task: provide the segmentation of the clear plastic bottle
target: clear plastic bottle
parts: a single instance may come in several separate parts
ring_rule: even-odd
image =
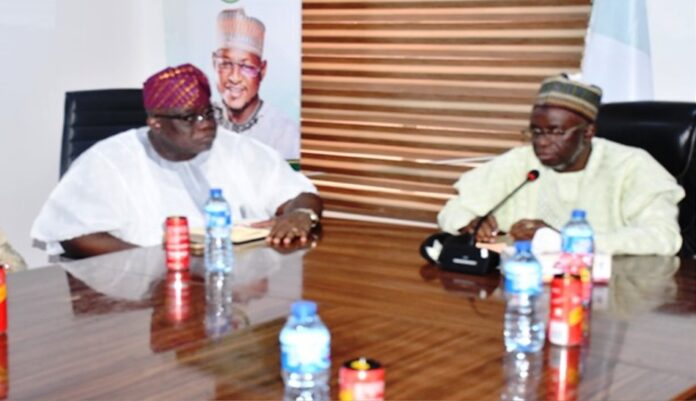
[[[205,328],[209,337],[213,339],[217,339],[233,331],[233,310],[232,305],[233,301],[232,284],[231,274],[222,272],[207,272],[205,279],[206,305]]]
[[[542,376],[543,356],[541,351],[525,353],[516,351],[506,353],[503,360],[504,365],[503,367],[505,380],[505,384],[502,389],[500,397],[501,401],[529,401],[539,399],[539,386]]]
[[[594,252],[594,233],[586,218],[586,212],[581,209],[573,209],[570,221],[563,227],[561,232],[562,238],[562,248],[563,252],[579,254],[587,254],[592,255]]]
[[[515,246],[516,250],[515,255],[508,259],[503,268],[504,274],[504,288],[506,303],[504,330],[505,347],[508,352],[536,352],[542,348],[545,338],[545,329],[543,303],[542,270],[541,266],[531,252],[531,241],[516,241]]]
[[[232,218],[229,205],[222,194],[222,190],[218,188],[212,188],[210,191],[210,197],[205,206],[206,233],[205,238],[205,266],[207,271],[212,272],[231,272],[233,265],[233,251],[230,237],[232,224]]]
[[[282,375],[285,385],[285,400],[328,400],[329,395],[330,355],[330,333],[317,314],[317,306],[315,302],[301,300],[292,304],[291,313],[279,336],[281,352],[281,363]]]
[[[594,258],[594,233],[592,228],[586,218],[586,211],[579,209],[572,210],[570,221],[564,226],[561,232],[562,238],[562,255],[559,263],[561,272],[579,275],[583,284],[583,305],[587,308],[591,304],[592,286],[592,269]]]

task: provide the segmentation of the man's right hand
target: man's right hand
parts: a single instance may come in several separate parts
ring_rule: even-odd
[[[79,259],[138,247],[135,245],[124,241],[106,232],[99,232],[78,237],[60,242],[65,252],[64,256],[74,259]]]
[[[517,222],[510,227],[509,234],[516,240],[532,240],[537,230],[545,227],[549,227],[544,221],[537,219],[522,219]]]
[[[494,216],[490,215],[481,224],[476,236],[476,242],[486,242],[490,243],[495,241],[497,235],[499,230],[497,222]],[[481,218],[480,217],[474,219],[466,226],[460,229],[459,232],[463,234],[466,233],[473,234],[476,226]]]

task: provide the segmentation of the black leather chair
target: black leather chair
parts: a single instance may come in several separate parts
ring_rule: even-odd
[[[107,89],[101,90],[66,92],[64,121],[60,168],[60,176],[66,172],[70,165],[79,155],[98,141],[131,128],[140,127],[146,125],[146,114],[144,109],[141,89]]]
[[[686,191],[686,198],[679,204],[680,210],[679,222],[684,242],[680,255],[692,258],[696,250],[696,163],[694,163],[696,142],[696,103],[668,102],[626,102],[624,103],[610,103],[601,105],[597,119],[597,135],[620,143],[645,149],[673,175]]]

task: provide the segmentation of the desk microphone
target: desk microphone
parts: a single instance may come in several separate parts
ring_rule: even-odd
[[[488,273],[490,269],[498,265],[499,261],[499,255],[487,249],[476,247],[476,236],[483,222],[503,205],[524,186],[528,183],[536,180],[539,176],[539,170],[530,170],[527,174],[525,180],[483,216],[480,219],[475,226],[472,234],[467,233],[460,235],[452,236],[446,233],[440,233],[428,238],[422,246],[421,254],[424,254],[423,249],[436,239],[443,242],[441,252],[436,262],[445,270],[471,274],[483,275]],[[431,260],[430,258],[425,256],[427,260]]]

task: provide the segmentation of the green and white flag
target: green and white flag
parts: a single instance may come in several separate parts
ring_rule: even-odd
[[[585,51],[582,63],[582,80],[596,85],[604,89],[603,102],[650,100],[654,99],[654,83],[651,62],[650,39],[646,0],[594,0],[589,28],[587,34]]]

